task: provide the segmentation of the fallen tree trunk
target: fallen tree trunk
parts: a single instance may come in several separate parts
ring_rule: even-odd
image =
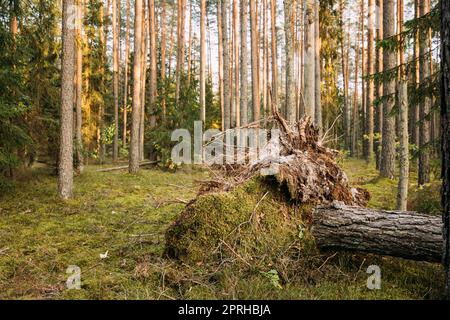
[[[347,206],[334,202],[332,206],[316,208],[313,217],[312,232],[317,245],[321,249],[330,249],[365,252],[433,262],[441,262],[443,250],[442,231],[442,217],[427,215],[411,212],[382,211],[358,207]]]

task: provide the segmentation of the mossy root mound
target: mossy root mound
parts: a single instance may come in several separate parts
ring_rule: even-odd
[[[229,192],[222,192],[200,195],[195,201],[188,205],[179,217],[166,233],[166,255],[189,264],[198,264],[222,261],[235,261],[248,266],[263,263],[270,264],[271,260],[284,255],[291,245],[307,238],[304,221],[308,220],[309,206],[292,206],[286,195],[287,191],[276,187],[275,181],[269,183],[261,178],[255,178]],[[306,246],[309,241],[302,241]]]

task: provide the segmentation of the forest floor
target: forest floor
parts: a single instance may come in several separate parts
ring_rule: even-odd
[[[157,169],[143,170],[135,177],[123,171],[98,172],[99,166],[88,166],[83,174],[75,179],[75,198],[64,203],[56,197],[56,177],[46,168],[35,168],[27,179],[18,182],[12,191],[0,196],[0,299],[205,299],[425,299],[442,298],[443,273],[440,265],[379,256],[329,252],[318,257],[321,263],[313,278],[306,269],[297,271],[305,274],[304,280],[285,284],[280,290],[265,275],[258,272],[229,275],[214,283],[190,282],[190,287],[181,291],[168,285],[166,274],[173,262],[161,258],[165,241],[165,231],[183,209],[184,203],[195,197],[201,180],[208,179],[209,173],[198,169],[185,168],[173,173]],[[391,209],[395,207],[397,181],[379,178],[375,169],[361,160],[345,159],[342,164],[352,184],[367,188],[372,196],[369,207]],[[423,190],[415,190],[413,178],[411,184],[411,207],[420,211],[438,212],[439,192],[437,181]],[[369,290],[366,286],[368,265],[379,265],[382,273],[381,290]],[[81,268],[82,290],[66,289],[67,269],[71,264]]]

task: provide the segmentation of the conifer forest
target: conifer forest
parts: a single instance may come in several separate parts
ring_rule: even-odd
[[[0,0],[0,300],[443,300],[450,299],[450,0]],[[210,316],[212,309],[190,309],[187,303],[177,314]],[[254,309],[229,309],[231,316],[270,312],[263,307]]]

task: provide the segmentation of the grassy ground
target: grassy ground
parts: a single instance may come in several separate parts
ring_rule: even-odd
[[[81,299],[167,299],[178,298],[197,299],[208,298],[219,299],[230,298],[253,299],[414,299],[441,298],[443,277],[441,267],[435,264],[368,255],[333,253],[317,256],[312,270],[298,270],[298,281],[282,284],[282,289],[276,287],[265,274],[258,272],[233,273],[233,269],[223,269],[220,275],[210,275],[208,282],[195,280],[204,278],[189,266],[172,267],[174,263],[160,258],[164,245],[164,232],[184,207],[183,202],[195,197],[200,180],[206,179],[208,174],[202,171],[186,169],[173,173],[156,170],[142,170],[138,176],[132,176],[122,171],[103,173],[97,172],[98,166],[89,166],[83,175],[75,179],[75,200],[61,202],[56,196],[56,178],[44,169],[35,169],[28,182],[18,182],[14,190],[0,196],[0,298]],[[358,160],[345,160],[343,164],[352,183],[369,189],[373,197],[369,206],[380,208],[392,208],[395,204],[396,182],[378,178],[375,169]],[[370,290],[366,288],[366,268],[372,264],[380,265],[382,272],[382,290]],[[67,269],[71,264],[81,268],[82,290],[70,290],[66,289]],[[170,285],[173,278],[184,285]],[[181,276],[177,271],[191,268]],[[418,192],[411,186],[413,196]]]

